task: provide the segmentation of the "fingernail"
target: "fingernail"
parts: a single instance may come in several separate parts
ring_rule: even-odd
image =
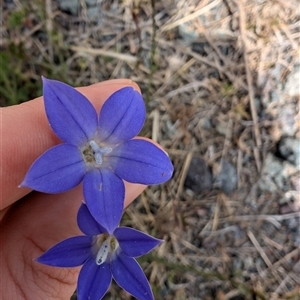
[[[135,82],[130,79],[113,79],[109,80],[97,83],[91,85],[91,87],[97,87],[101,86],[116,85],[127,86],[131,86],[135,89],[140,92],[140,88],[139,87]]]

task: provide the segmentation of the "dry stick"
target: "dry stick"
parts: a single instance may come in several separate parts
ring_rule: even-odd
[[[286,25],[280,24],[280,26],[282,30],[290,41],[291,44],[293,48],[293,50],[297,51],[298,50],[298,46],[297,41],[294,40],[291,34],[288,29],[288,26]]]
[[[239,147],[238,151],[237,162],[237,174],[238,182],[237,186],[239,191],[242,185],[241,175],[242,173],[242,166],[243,160],[242,162],[243,156],[243,154],[241,149]]]
[[[217,230],[219,217],[220,207],[220,192],[217,197],[216,207],[215,207],[213,220],[212,224],[211,233],[215,232]]]
[[[184,46],[181,46],[172,42],[169,42],[163,39],[156,39],[157,42],[162,45],[166,45],[175,49],[180,52],[191,56],[197,60],[198,61],[202,62],[207,65],[218,70],[220,74],[224,74],[231,82],[235,83],[239,87],[243,88],[244,90],[248,91],[248,86],[241,79],[230,72],[224,67],[222,67],[219,65],[217,65],[209,60],[210,59],[206,58]]]
[[[12,43],[17,45],[23,42],[24,42],[33,35],[36,31],[40,30],[43,26],[43,22],[42,24],[41,22],[36,25],[29,31],[25,33],[20,37],[19,36],[15,38],[5,38],[1,37],[0,42],[0,46],[3,47],[7,47],[12,41]]]
[[[146,211],[147,215],[153,224],[155,223],[155,219],[152,213],[151,212],[149,205],[146,198],[145,193],[142,193],[141,198],[143,204]]]
[[[234,214],[233,209],[232,209],[228,198],[226,194],[225,193],[221,193],[221,200],[223,205],[224,203],[225,209],[226,209],[228,214],[230,215],[228,216],[232,216]]]
[[[294,256],[297,257],[299,256],[300,252],[300,247],[298,247],[286,255],[276,262],[270,267],[261,272],[261,274],[259,274],[260,278],[264,278],[266,277],[268,272],[270,272],[273,274],[275,273],[272,273],[279,269],[279,266],[286,262],[290,261]],[[245,282],[245,284],[246,284],[253,281],[254,278],[251,279]]]
[[[247,91],[248,90],[248,86],[238,77],[227,71],[226,68],[222,67],[211,62],[207,59],[189,49],[186,49],[179,46],[179,47],[176,48],[182,51],[182,52],[192,56],[193,57],[199,61],[200,61],[214,68],[220,72],[222,74],[226,75],[229,80],[234,83],[236,82],[238,85],[239,86],[243,88]]]
[[[269,268],[265,270],[261,273],[261,276],[264,277],[268,271],[272,271],[271,272],[276,268],[277,270],[282,263],[283,265],[283,262],[289,262],[294,256],[298,257],[300,254],[300,247],[297,247],[297,248],[293,250],[289,253],[276,262]]]
[[[172,75],[168,80],[161,85],[158,90],[154,92],[153,97],[154,97],[163,93],[165,89],[173,83],[176,79],[193,65],[196,61],[196,59],[194,58],[192,58],[181,67],[173,74]]]
[[[181,93],[201,87],[203,87],[209,90],[209,87],[207,83],[203,81],[194,81],[171,91],[163,97],[166,99],[169,99],[174,97]]]
[[[181,194],[183,190],[183,186],[186,178],[189,167],[193,156],[193,152],[189,152],[187,156],[186,157],[181,174],[176,195],[176,199],[178,199]]]
[[[257,221],[261,220],[271,222],[275,227],[279,228],[282,226],[279,222],[287,219],[292,218],[300,217],[300,212],[293,212],[293,213],[282,215],[244,215],[232,216],[224,218],[219,219],[219,222],[225,223],[226,222],[246,222]]]
[[[264,234],[262,234],[262,238],[264,239],[265,243],[266,243],[274,248],[275,248],[280,251],[283,251],[285,247],[282,245],[281,245],[273,240],[269,238],[269,237]]]
[[[209,31],[208,34],[205,30],[201,30],[203,31],[201,32],[204,36],[207,41],[219,57],[224,63],[227,67],[236,66],[236,64],[235,62],[231,62],[226,56],[224,56],[220,50],[215,44],[213,40],[213,38],[211,38],[211,34]],[[199,31],[201,31],[200,30],[199,26],[197,26]]]
[[[179,240],[180,240],[177,236],[177,235],[172,232],[170,232],[170,235],[173,248],[175,251],[176,256],[180,261],[183,265],[189,265],[189,263],[188,261],[182,253],[179,244]]]
[[[239,11],[239,26],[241,38],[241,40],[243,48],[243,54],[246,72],[246,76],[248,88],[250,104],[251,113],[254,125],[254,132],[256,143],[257,148],[261,148],[262,143],[261,138],[259,127],[257,114],[254,97],[253,85],[252,78],[249,66],[247,54],[246,43],[246,21],[244,11],[242,5],[242,1],[235,1]],[[254,154],[258,171],[262,170],[261,169],[261,166],[260,157],[258,149],[254,149]]]
[[[186,16],[170,24],[165,24],[167,25],[162,26],[161,31],[167,31],[176,27],[182,24],[192,20],[203,14],[204,14],[221,3],[221,1],[219,0],[215,0],[209,4]]]
[[[248,215],[230,216],[225,218],[221,218],[219,219],[219,223],[234,222],[248,222],[257,221],[261,220],[270,222],[271,223],[277,228],[279,229],[281,226],[280,221],[282,221],[291,218],[295,218],[300,216],[300,212],[294,212],[296,213],[292,213],[284,215]],[[212,222],[211,220],[207,222],[207,226],[211,226]]]
[[[46,28],[48,35],[48,48],[50,60],[50,62],[53,62],[54,57],[53,54],[52,35],[53,31],[52,14],[52,0],[46,0],[45,6],[46,14]]]
[[[251,231],[250,230],[247,232],[248,236],[255,247],[256,249],[259,253],[267,266],[270,268],[272,267],[272,263],[271,262],[264,251],[255,237]]]
[[[152,24],[152,34],[151,39],[150,58],[150,62],[149,60],[150,65],[149,69],[150,69],[149,79],[147,85],[146,91],[145,100],[147,104],[148,105],[150,101],[150,93],[153,86],[153,79],[156,68],[155,63],[155,58],[157,41],[156,40],[158,26],[157,26],[155,17],[156,13],[155,0],[151,0],[151,4],[152,12],[151,16]]]
[[[177,50],[185,54],[187,54],[193,57],[197,60],[202,62],[213,68],[218,69],[218,67],[212,62],[208,59],[190,50],[189,49],[189,48],[176,44],[173,42],[166,41],[165,39],[159,39],[159,38],[155,40],[160,44],[160,45],[172,47],[172,48]]]
[[[280,282],[278,287],[276,288],[275,293],[278,294],[282,294],[283,289],[288,285],[290,279],[291,281],[292,277],[292,276],[294,272],[293,270],[289,272],[281,282]],[[299,260],[298,263],[295,265],[297,268],[297,264],[299,264],[300,262]]]
[[[115,46],[117,43],[118,42],[126,35],[130,33],[130,31],[128,30],[124,30],[120,32],[121,33],[116,34],[116,36],[112,39],[109,41],[104,44],[106,45],[103,45],[102,50],[104,51],[108,51],[109,48]]]
[[[155,109],[153,112],[153,116],[152,133],[152,140],[156,142],[160,141],[159,140],[159,135],[160,137],[159,133],[160,131],[159,124],[159,119],[160,117],[158,109]]]
[[[81,11],[83,18],[83,19],[87,21],[88,20],[87,15],[87,5],[85,1],[84,0],[80,0]]]
[[[249,230],[247,233],[249,238],[253,244],[267,266],[267,267],[271,269],[272,268],[272,264],[271,262],[255,237],[253,233]],[[279,284],[280,284],[281,280],[282,281],[278,273],[277,274],[275,269],[272,273]]]
[[[75,52],[80,52],[87,53],[93,55],[104,56],[111,57],[126,61],[128,63],[136,63],[137,61],[137,57],[131,55],[113,52],[114,51],[109,51],[101,49],[92,48],[82,47],[73,46],[69,48]]]
[[[118,74],[124,63],[124,61],[122,60],[118,60],[118,62],[116,66],[112,72],[110,78],[110,79],[117,78]],[[94,69],[95,67],[96,63],[95,65],[94,63]]]

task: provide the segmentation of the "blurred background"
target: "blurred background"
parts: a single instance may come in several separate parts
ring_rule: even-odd
[[[298,0],[113,0],[1,0],[0,93],[1,106],[15,105],[42,95],[41,76],[63,81],[74,86],[83,86],[114,78],[130,78],[139,84],[146,104],[148,115],[142,134],[160,143],[170,155],[175,168],[174,177],[166,184],[148,188],[126,211],[122,224],[142,230],[166,241],[154,251],[139,260],[149,279],[157,300],[213,299],[248,300],[254,299],[269,300],[300,300],[300,117],[299,110],[300,76],[299,46],[300,36],[300,10]],[[105,299],[130,300],[130,296],[113,285]]]

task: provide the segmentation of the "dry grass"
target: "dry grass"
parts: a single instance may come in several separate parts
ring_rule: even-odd
[[[24,4],[16,0],[4,9],[3,50],[10,44],[21,45],[26,53],[36,60],[22,66],[31,80],[38,80],[39,75],[49,75],[58,79],[68,78],[75,85],[86,85],[103,80],[123,77],[130,78],[140,85],[146,101],[149,116],[142,134],[157,141],[168,151],[175,167],[174,177],[167,184],[148,188],[133,205],[128,208],[122,225],[132,226],[166,240],[159,248],[141,261],[151,283],[157,299],[233,299],[297,300],[300,296],[300,247],[295,243],[287,221],[300,222],[300,212],[292,211],[281,215],[280,204],[284,191],[278,189],[274,194],[262,191],[258,185],[264,160],[268,152],[276,153],[276,145],[282,134],[278,121],[278,114],[283,106],[289,105],[298,121],[295,136],[300,137],[299,104],[295,98],[286,98],[274,103],[272,93],[277,92],[299,58],[300,15],[296,0],[284,1],[240,0],[180,0],[148,1],[144,0],[99,1],[99,13],[95,19],[87,18],[87,6],[81,5],[78,18],[59,11],[55,1],[32,1],[32,13],[23,20],[22,28],[9,28],[7,21],[11,12],[24,9]],[[185,187],[186,176],[193,156],[202,157],[214,172],[223,161],[230,162],[238,172],[237,188],[229,194],[215,188],[197,194]],[[114,285],[106,299],[131,299]],[[287,182],[287,190],[291,183]]]

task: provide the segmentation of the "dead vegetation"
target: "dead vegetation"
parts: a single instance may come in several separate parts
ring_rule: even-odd
[[[142,133],[160,143],[168,152],[175,166],[174,179],[162,186],[149,187],[125,212],[123,224],[143,230],[166,241],[156,251],[140,260],[150,280],[156,299],[220,299],[297,300],[300,296],[300,182],[299,168],[291,171],[282,185],[275,181],[275,189],[267,190],[261,182],[266,174],[266,158],[271,154],[282,162],[286,159],[278,154],[278,143],[285,137],[300,138],[299,95],[289,93],[286,82],[295,65],[299,64],[300,15],[297,1],[229,0],[169,0],[159,1],[151,0],[98,1],[96,14],[92,17],[86,2],[81,0],[77,16],[61,11],[56,1],[32,1],[30,6],[15,0],[4,2],[2,34],[2,54],[12,48],[22,50],[18,74],[9,74],[1,81],[17,78],[17,84],[38,82],[40,75],[46,75],[79,86],[113,78],[129,77],[140,85],[147,105],[148,118]],[[127,295],[114,286],[105,299],[131,299]],[[22,18],[19,23],[11,25],[12,18],[18,11]],[[203,176],[195,180],[192,185],[188,183],[187,176]],[[287,193],[291,193],[295,196],[285,201]],[[191,175],[191,166],[196,167],[196,174]],[[3,97],[8,105],[11,98]],[[19,97],[16,101],[27,100]],[[206,182],[203,188],[198,186]],[[33,97],[32,93],[25,96]]]

